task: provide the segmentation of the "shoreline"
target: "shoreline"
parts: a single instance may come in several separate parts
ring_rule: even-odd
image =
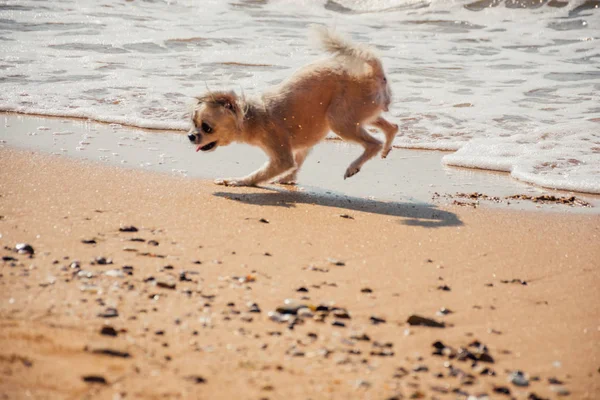
[[[360,148],[338,140],[326,140],[314,149],[300,173],[299,185],[292,190],[322,195],[328,194],[393,201],[439,204],[455,203],[459,205],[528,210],[542,210],[597,213],[600,208],[600,195],[545,189],[515,180],[506,172],[447,166],[440,161],[447,151],[394,148],[387,159],[373,158],[357,176],[347,180],[340,179],[346,165],[360,153]],[[109,164],[212,180],[218,177],[245,175],[262,164],[266,158],[262,151],[247,145],[231,145],[207,154],[195,154],[184,135],[124,127],[117,124],[105,124],[82,120],[5,115],[5,125],[0,127],[0,146],[28,149]],[[569,197],[576,196],[578,206],[588,202],[591,207],[566,206],[557,201],[548,204],[531,201],[516,201],[507,198],[516,195],[537,198],[541,196]],[[264,185],[279,190],[287,190],[278,186]],[[470,195],[476,198],[464,199]]]
[[[290,398],[424,397],[454,398],[461,393],[499,397],[497,390],[506,390],[522,400],[533,394],[545,398],[593,399],[600,394],[596,371],[600,362],[597,300],[599,216],[594,214],[546,213],[354,199],[290,191],[283,193],[264,188],[222,188],[201,180],[92,163],[25,151],[0,149],[0,243],[1,265],[0,282],[0,391],[12,398],[158,398],[163,396],[221,398]],[[286,314],[271,314],[289,298],[309,306],[300,317],[275,322]],[[411,314],[444,323],[444,328],[409,325]],[[451,355],[461,347],[488,361],[461,361]],[[511,384],[511,372],[524,371],[527,387]],[[28,243],[35,252],[31,256],[10,250],[18,243]],[[444,345],[443,355],[433,355],[437,341]],[[318,305],[338,311],[309,311]],[[485,348],[468,346],[478,340]]]

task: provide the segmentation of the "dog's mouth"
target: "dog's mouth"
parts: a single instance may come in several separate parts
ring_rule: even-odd
[[[204,151],[205,152],[211,150],[216,147],[217,142],[215,140],[214,142],[210,142],[209,144],[202,146],[198,146],[196,150],[196,152],[200,151]]]

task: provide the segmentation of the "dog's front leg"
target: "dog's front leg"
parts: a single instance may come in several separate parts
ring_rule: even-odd
[[[258,170],[245,177],[239,178],[234,178],[220,179],[214,180],[216,184],[228,186],[254,186],[258,184],[272,179],[287,172],[291,169],[295,167],[295,164],[291,153],[287,156],[281,156],[276,158],[272,158]]]

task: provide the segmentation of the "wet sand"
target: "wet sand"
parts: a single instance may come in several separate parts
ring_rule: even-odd
[[[530,212],[429,204],[409,201],[392,202],[281,189],[223,188],[202,180],[87,162],[5,147],[0,150],[0,305],[0,398],[145,398],[275,399],[422,398],[510,398],[501,392],[509,391],[514,398],[598,398],[600,394],[600,314],[598,310],[600,217],[596,214]],[[412,326],[407,322],[414,315],[434,319],[445,327]],[[12,250],[18,242],[30,244],[35,254],[21,254]],[[511,372],[521,370],[526,376],[513,376],[517,385],[509,381]],[[272,314],[287,299],[296,301]],[[137,232],[120,231],[133,225]]]

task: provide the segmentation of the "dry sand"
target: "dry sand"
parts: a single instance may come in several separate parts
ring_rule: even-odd
[[[421,204],[368,201],[355,198],[334,198],[284,190],[218,187],[204,181],[98,165],[18,150],[0,149],[0,296],[0,398],[105,399],[197,398],[202,399],[321,399],[465,398],[486,393],[491,398],[555,398],[600,399],[600,317],[599,302],[600,218],[597,214],[534,213],[451,206],[437,208]],[[318,314],[276,323],[268,317],[287,298],[311,306],[299,312]],[[445,328],[410,326],[406,321],[414,314],[444,322]],[[522,370],[530,386],[521,387],[509,382],[510,371]],[[12,251],[17,243],[29,243],[36,252],[30,256]],[[447,346],[439,355],[433,355],[436,340]],[[114,328],[117,336],[101,335],[104,326]],[[249,303],[257,303],[261,312],[249,312]],[[136,226],[138,232],[120,232],[125,226]],[[446,315],[435,314],[443,307],[453,312]],[[105,383],[84,382],[86,376]],[[370,317],[386,320],[373,325]],[[507,389],[511,396],[493,391]],[[470,346],[475,340],[486,346]]]

